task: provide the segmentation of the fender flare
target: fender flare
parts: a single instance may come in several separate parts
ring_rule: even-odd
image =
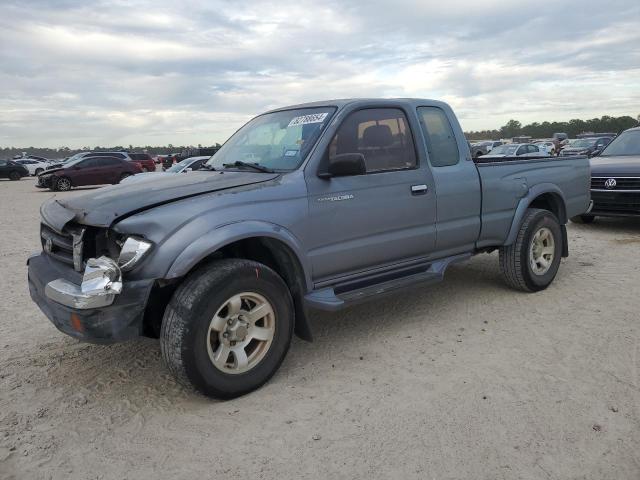
[[[558,203],[559,219],[561,226],[564,226],[568,220],[566,216],[566,202],[563,193],[557,185],[550,183],[542,183],[530,188],[526,196],[521,199],[516,209],[508,235],[504,245],[507,246],[514,243],[518,233],[521,223],[526,211],[536,198],[544,194],[552,194]]]
[[[264,221],[252,220],[231,223],[219,226],[209,231],[191,243],[175,258],[164,277],[166,279],[178,278],[184,276],[196,265],[205,258],[223,247],[240,240],[258,237],[267,237],[280,241],[290,248],[297,259],[304,273],[304,283],[308,291],[312,288],[311,269],[307,262],[301,243],[292,233],[282,226]]]

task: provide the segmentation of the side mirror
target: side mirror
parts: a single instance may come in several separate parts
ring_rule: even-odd
[[[364,155],[360,153],[345,153],[334,156],[330,161],[326,172],[322,172],[318,174],[319,177],[327,179],[333,177],[362,175],[366,174],[366,168]]]

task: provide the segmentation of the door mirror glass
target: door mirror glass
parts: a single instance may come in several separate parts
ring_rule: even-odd
[[[327,172],[318,175],[322,178],[326,178],[343,176],[366,175],[366,168],[364,155],[361,153],[342,153],[334,156],[330,159]]]

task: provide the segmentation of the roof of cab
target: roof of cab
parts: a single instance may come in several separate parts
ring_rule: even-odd
[[[437,100],[413,98],[352,98],[348,99],[337,99],[304,103],[276,108],[264,113],[303,108],[312,108],[332,106],[339,108],[339,109],[352,104],[365,106],[373,104],[383,106],[387,104],[391,105],[404,104],[407,106],[417,106],[421,105],[434,106],[447,106],[447,104]]]

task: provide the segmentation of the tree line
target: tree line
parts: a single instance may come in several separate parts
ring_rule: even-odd
[[[560,122],[534,122],[524,126],[517,120],[510,120],[503,126],[498,129],[464,132],[469,140],[494,139],[507,139],[519,136],[530,136],[534,138],[551,138],[554,133],[566,133],[571,139],[582,133],[616,133],[640,125],[640,115],[636,118],[629,116],[614,117],[606,116],[586,120],[576,119]]]

